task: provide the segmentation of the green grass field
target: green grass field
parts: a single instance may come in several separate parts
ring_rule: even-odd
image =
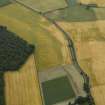
[[[66,0],[16,0],[19,1],[21,3],[22,3],[36,10],[43,12],[45,12],[57,9],[66,7],[67,5],[65,1]]]
[[[74,6],[70,6],[67,8],[60,11],[56,11],[51,13],[49,13],[46,15],[52,18],[52,19],[60,21],[73,22],[79,22],[92,21],[96,20],[96,17],[94,13],[93,9],[89,9],[89,10],[85,8],[87,7],[84,6],[76,5]]]
[[[6,4],[10,3],[10,0],[0,0],[0,6],[6,5]]]
[[[75,97],[75,94],[69,81],[67,77],[65,76],[66,77],[61,77],[56,79],[50,80],[43,83],[42,82],[42,87],[45,101],[45,105],[51,105],[55,104],[59,102],[65,101],[71,98]]]

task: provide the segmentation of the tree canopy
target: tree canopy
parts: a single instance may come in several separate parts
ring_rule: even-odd
[[[34,46],[30,44],[26,43],[28,42],[24,40],[18,36],[14,33],[10,31],[5,27],[4,26],[0,26],[0,71],[8,71],[8,70],[10,71],[17,70],[25,63],[28,58],[34,51]]]

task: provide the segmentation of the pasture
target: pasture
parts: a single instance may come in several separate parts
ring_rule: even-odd
[[[93,9],[86,9],[86,6],[81,5],[77,5],[73,6],[69,5],[69,7],[62,10],[58,11],[51,12],[46,14],[47,16],[52,18],[54,20],[62,22],[64,21],[69,23],[72,22],[81,22],[92,21],[96,20],[96,17],[94,13]]]
[[[105,85],[98,85],[100,86],[93,87],[91,90],[93,96],[95,101],[96,105],[104,105],[105,103],[105,90],[104,92],[105,88]]]
[[[0,0],[0,6],[3,6],[10,3],[10,0]]]
[[[101,105],[104,105],[103,97],[105,97],[103,92],[101,97],[99,100],[100,95],[99,94],[104,91],[105,79],[104,77],[105,73],[105,65],[104,67],[105,59],[104,55],[105,53],[105,38],[104,34],[105,34],[104,30],[105,24],[104,26],[105,21],[103,20],[99,20],[101,21],[92,22],[88,22],[82,23],[78,22],[74,23],[69,23],[69,24],[65,22],[66,23],[62,22],[63,23],[58,22],[60,26],[62,26],[63,29],[70,34],[72,39],[73,39],[76,49],[76,52],[78,60],[78,61],[80,65],[84,71],[85,72],[89,75],[92,88],[91,88],[94,99],[96,103],[96,105],[100,105],[101,102]],[[70,28],[67,28],[68,27]],[[101,87],[102,86],[104,87]]]
[[[69,80],[68,80],[67,76],[63,76],[65,77],[62,77],[50,80],[47,81],[42,83],[42,88],[44,96],[45,104],[46,105],[51,105],[61,102],[68,100],[75,97],[75,94],[73,90]]]
[[[31,8],[37,11],[44,12],[46,12],[54,10],[61,8],[63,8],[67,6],[67,4],[65,0],[43,0],[45,1],[41,0],[16,0],[19,2],[30,7]]]

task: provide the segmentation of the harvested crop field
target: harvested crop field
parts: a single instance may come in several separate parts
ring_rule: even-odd
[[[18,71],[12,72],[8,72],[4,74],[5,88],[5,104],[8,105],[41,105],[41,98],[39,90],[39,86],[37,76],[37,71],[36,71],[34,58],[32,55],[28,60],[26,64]]]
[[[64,38],[62,33],[50,22],[35,11],[48,12],[47,16],[56,21],[62,29],[69,34],[73,41],[76,49],[77,58],[82,69],[89,75],[91,83],[91,89],[96,105],[104,105],[104,100],[105,94],[104,96],[105,84],[105,68],[104,66],[105,62],[104,58],[105,50],[105,19],[104,10],[103,5],[104,7],[104,1],[94,0],[80,0],[78,2],[80,1],[85,4],[92,3],[96,3],[103,8],[89,8],[88,10],[86,5],[79,5],[77,4],[71,7],[70,3],[68,8],[65,8],[68,4],[63,0],[47,0],[43,1],[33,0],[27,1],[29,0],[17,0],[17,2],[14,1],[11,5],[0,7],[0,25],[8,26],[8,29],[15,33],[28,42],[36,46],[36,50],[34,54],[30,57],[26,63],[19,71],[11,72],[10,71],[0,75],[3,83],[4,88],[0,89],[3,97],[0,97],[0,100],[4,100],[6,105],[42,105],[42,103],[40,91],[37,74],[37,70],[39,71],[43,70],[47,70],[50,68],[60,65],[71,63],[69,58],[70,58],[69,52],[67,48],[67,43]],[[59,93],[58,95],[62,92],[64,88],[56,89],[56,91],[51,88],[57,84],[62,85],[62,82],[59,81],[50,83],[49,81],[43,83],[43,88],[45,92],[44,94],[46,99],[46,94],[50,94],[54,93],[55,97],[53,96],[55,99],[51,98],[53,97],[47,97],[46,105],[50,103],[48,102],[55,103],[50,101],[49,102],[50,98],[57,101],[58,103],[59,99],[57,100],[56,95],[57,91]],[[65,91],[65,92],[61,94],[69,94],[75,95],[67,87],[65,88],[70,92]],[[46,92],[47,85],[49,88],[49,93]],[[66,9],[59,10],[55,10],[60,8],[64,8]],[[64,99],[66,97],[60,97],[60,99]],[[62,81],[66,84],[64,86],[67,86],[66,82]],[[54,11],[50,12],[47,11]],[[63,96],[65,95],[60,95]]]
[[[105,9],[103,8],[96,8],[86,9],[86,6],[75,5],[75,6],[64,9],[64,10],[52,12],[47,14],[46,15],[52,19],[56,21],[56,22],[63,30],[69,34],[73,41],[76,49],[77,58],[80,65],[84,71],[85,72],[89,75],[92,88],[91,88],[94,98],[96,105],[104,105],[105,103],[103,100],[104,100],[104,88],[103,88],[105,84],[105,77],[104,79],[105,71],[104,73],[105,67],[104,65],[105,63],[104,57],[105,51],[104,52],[105,46],[105,13],[104,15]],[[99,4],[102,2],[97,0],[97,2],[101,2]],[[71,11],[75,11],[73,12],[71,14]],[[102,96],[100,96],[101,94],[103,92]],[[92,0],[89,1],[92,3]],[[86,0],[85,1],[86,3]],[[99,98],[100,97],[100,100]]]
[[[105,45],[104,26],[104,21],[97,21],[99,22],[94,22],[88,23],[90,22],[82,23],[69,23],[71,24],[65,23],[66,24],[58,22],[60,23],[58,24],[63,27],[64,30],[70,34],[74,42],[76,49],[77,57],[80,65],[85,72],[89,75],[91,84],[92,86],[91,90],[94,97],[94,99],[96,103],[96,105],[100,105],[101,102],[101,105],[104,105],[105,102],[103,101],[104,93],[100,94],[102,93],[100,92],[104,92],[105,79],[104,77],[105,73],[105,65],[104,67],[105,62],[104,58],[105,50]],[[99,98],[100,96],[100,100]],[[67,28],[68,27],[70,28]]]
[[[80,0],[77,2],[80,2],[84,4],[96,4],[100,6],[105,6],[105,0]]]
[[[66,25],[63,23],[59,24],[66,27],[62,27],[67,31],[65,32],[71,33],[69,34],[73,36],[71,36],[74,41],[75,47],[76,47],[76,51],[78,59],[79,62],[81,66],[86,73],[88,73],[88,74],[92,80],[92,84],[94,85],[98,85],[103,80],[99,80],[99,78],[101,79],[100,77],[102,77],[103,79],[104,80],[103,76],[101,74],[102,73],[104,76],[104,72],[99,72],[105,68],[102,69],[103,66],[104,68],[104,49],[105,39],[103,34],[104,34],[101,28],[100,27],[101,25],[98,26],[98,23],[93,22],[92,24],[92,22],[90,23],[88,22],[84,24],[80,23],[76,23],[66,24]],[[98,76],[100,75],[102,76],[99,77],[96,77]],[[95,71],[93,70],[97,70],[97,72]],[[67,27],[68,25],[69,29]],[[70,28],[71,26],[71,30]],[[96,76],[96,74],[98,75]]]

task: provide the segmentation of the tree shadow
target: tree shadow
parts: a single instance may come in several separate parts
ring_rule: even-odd
[[[0,72],[0,105],[6,105],[5,100],[5,87],[4,76],[4,72]]]

